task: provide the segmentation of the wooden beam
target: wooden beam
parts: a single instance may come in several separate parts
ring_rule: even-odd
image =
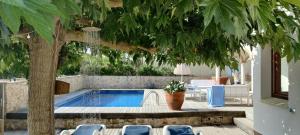
[[[110,3],[111,8],[123,7],[123,1],[121,0],[109,0],[109,5]]]
[[[69,31],[65,33],[65,36],[64,41],[67,42],[75,41],[80,42],[89,43],[97,45],[99,45],[113,49],[114,49],[122,51],[129,52],[138,50],[142,50],[148,52],[152,54],[153,54],[158,50],[155,48],[146,48],[142,46],[138,45],[133,45],[126,42],[116,42],[104,40],[100,38],[90,37],[92,36],[87,33],[79,31]]]

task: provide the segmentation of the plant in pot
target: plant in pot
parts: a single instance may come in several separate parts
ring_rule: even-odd
[[[176,81],[173,80],[164,88],[166,97],[166,101],[168,105],[169,109],[174,110],[181,110],[182,105],[184,101],[185,91],[186,90],[184,86],[184,82]]]
[[[222,69],[218,68],[216,70],[216,74],[218,74],[219,78],[218,79],[215,77],[210,78],[215,81],[216,81],[217,85],[218,84],[226,85],[229,78],[226,76],[222,76],[221,72],[224,71]]]

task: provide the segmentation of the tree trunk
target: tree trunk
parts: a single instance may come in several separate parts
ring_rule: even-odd
[[[30,66],[29,87],[28,110],[28,133],[31,135],[55,135],[54,122],[54,94],[55,82],[58,60],[59,54],[62,44],[58,41],[60,34],[56,34],[60,32],[60,25],[58,21],[56,31],[54,35],[54,42],[51,46],[44,40],[39,37],[34,37],[28,41],[30,50],[29,49],[30,55]]]

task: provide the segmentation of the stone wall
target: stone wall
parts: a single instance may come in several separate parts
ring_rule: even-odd
[[[104,124],[109,128],[121,128],[125,125],[150,125],[155,128],[160,128],[166,125],[181,125],[202,126],[206,126],[227,125],[233,125],[233,116],[226,116],[222,117],[218,116],[203,117],[200,116],[196,117],[185,117],[163,118],[143,118],[121,119],[109,119],[85,118],[63,119],[55,119],[55,128],[60,129],[75,129],[77,125],[86,124]],[[25,119],[6,119],[5,125],[5,129],[8,130],[26,130],[27,126],[27,120]]]
[[[5,112],[13,112],[23,108],[25,108],[27,107],[28,97],[28,85],[27,80],[23,79],[18,79],[18,80],[14,82],[7,81],[1,81],[0,83],[3,84],[4,84],[5,96]],[[78,90],[80,90],[87,87],[86,83],[85,82],[85,76],[67,76],[63,77],[59,77],[56,79],[70,83],[70,91],[72,92]]]
[[[5,112],[12,112],[20,109],[21,108],[25,108],[27,107],[28,93],[28,88],[27,81],[21,80],[22,81],[10,82],[5,83],[4,87],[5,93]]]
[[[180,80],[180,76],[88,76],[85,81],[88,86],[88,88],[102,88],[117,89],[128,88],[126,89],[144,88],[153,89],[162,88],[166,86],[170,81],[175,80]],[[184,82],[185,82],[189,83],[191,79],[209,79],[207,78],[188,76],[184,76],[183,78]]]
[[[150,125],[155,128],[162,127],[166,125],[183,125],[185,124],[193,126],[231,125],[233,125],[233,118],[238,117],[245,117],[245,112],[241,111],[204,111],[200,112],[189,112],[173,113],[175,112],[167,113],[153,113],[155,114],[147,113],[129,114],[123,113],[113,114],[90,114],[90,117],[88,114],[75,116],[72,116],[72,114],[67,114],[70,116],[64,115],[63,117],[59,116],[55,118],[55,128],[60,129],[73,129],[77,126],[81,124],[103,124],[110,128],[121,128],[125,125],[146,125],[144,124]],[[5,129],[10,130],[22,130],[26,129],[27,125],[26,118],[22,118],[18,119],[6,119]]]

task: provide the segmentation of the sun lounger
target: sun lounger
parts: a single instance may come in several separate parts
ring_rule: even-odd
[[[69,130],[65,130],[60,133],[60,135],[102,135],[106,134],[104,133],[106,128],[105,125],[95,124],[85,124],[77,126],[74,132],[72,134]]]
[[[189,125],[167,125],[163,127],[163,135],[203,135],[200,131],[195,134],[193,131],[192,127]]]
[[[149,125],[127,125],[123,126],[123,127],[121,135],[152,135],[152,127]]]

